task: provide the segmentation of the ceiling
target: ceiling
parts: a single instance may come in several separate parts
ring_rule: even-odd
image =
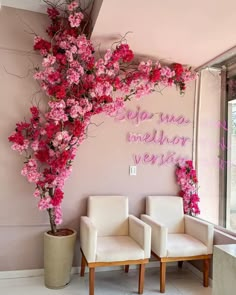
[[[236,7],[236,0],[200,0],[196,1],[182,0],[175,1],[169,0],[96,0],[101,5],[95,5],[97,12],[100,8],[96,22],[93,29],[92,38],[95,43],[100,45],[101,50],[111,46],[111,44],[126,35],[126,39],[136,54],[143,56],[148,56],[171,62],[174,61],[198,67],[222,53],[230,49],[236,45],[236,19],[235,15]],[[45,12],[45,5],[42,0],[0,0],[0,4],[8,6],[40,12]]]

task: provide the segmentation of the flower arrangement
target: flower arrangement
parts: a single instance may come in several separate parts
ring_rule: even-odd
[[[184,212],[185,214],[194,215],[200,214],[198,203],[200,199],[198,195],[198,180],[196,175],[196,171],[193,167],[193,162],[189,160],[184,162],[186,163],[182,166],[178,165],[177,163],[176,172],[177,182],[180,186],[181,190],[180,190],[179,194],[183,199]]]
[[[108,49],[102,57],[96,59],[93,44],[84,33],[88,21],[86,11],[84,12],[77,1],[66,1],[66,6],[61,6],[59,1],[55,4],[45,1],[49,5],[47,11],[51,22],[47,30],[49,41],[38,36],[34,37],[34,49],[42,55],[42,63],[33,76],[38,82],[48,98],[46,111],[41,110],[38,105],[34,105],[30,108],[31,116],[29,120],[17,123],[15,131],[9,136],[9,140],[12,144],[12,149],[24,155],[25,161],[21,174],[26,177],[28,181],[35,184],[34,196],[38,199],[38,209],[48,211],[52,234],[57,233],[57,225],[62,223],[61,203],[64,196],[63,190],[65,182],[72,170],[72,163],[78,148],[86,138],[86,131],[93,115],[104,113],[110,116],[124,106],[124,102],[134,97],[137,99],[154,91],[158,91],[160,86],[176,86],[183,94],[187,82],[195,78],[195,73],[188,68],[176,63],[169,66],[163,66],[158,62],[154,62],[150,60],[140,62],[137,66],[133,63],[134,55],[128,44],[124,40],[116,44],[114,48]]]

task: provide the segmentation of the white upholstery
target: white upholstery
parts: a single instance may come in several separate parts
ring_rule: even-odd
[[[185,233],[188,234],[202,242],[203,244],[207,246],[207,254],[209,254],[213,253],[213,241],[214,231],[214,227],[213,225],[206,222],[187,215],[186,214],[184,219],[185,223]]]
[[[151,227],[146,224],[142,221],[136,217],[132,215],[129,215],[129,236],[138,243],[138,244],[144,251],[144,257],[142,258],[150,258],[151,252]]]
[[[98,231],[98,235],[101,236],[126,235],[128,235],[128,198],[123,196],[91,196],[88,200],[88,209],[87,213],[92,222],[95,224]]]
[[[146,223],[151,226],[152,231],[151,238],[151,250],[155,253],[160,257],[166,257],[167,255],[167,244],[168,228],[154,220],[149,216],[147,215],[141,215],[141,220],[142,220]]]
[[[90,219],[86,216],[82,216],[80,222],[80,245],[86,258],[88,262],[95,261],[96,259],[97,240],[98,232],[95,226]]]
[[[168,227],[168,232],[171,233],[184,233],[184,221],[183,216],[184,218],[183,207],[183,202],[182,198],[177,197],[173,196],[168,196],[168,198],[165,196],[149,196],[146,200],[146,214],[150,216],[155,220],[163,224]]]
[[[189,235],[183,234],[168,234],[167,241],[167,257],[185,257],[189,256],[206,255],[208,254],[208,250],[206,245],[205,245],[200,241],[196,239]]]
[[[183,205],[181,197],[173,196],[151,196],[146,198],[146,208],[148,215],[145,214],[140,217],[144,222],[150,225],[152,229],[151,248],[156,255],[160,257],[184,257],[202,255],[212,254],[213,236],[213,225],[193,217],[189,216],[183,214]],[[174,209],[176,205],[176,213]]]
[[[137,244],[138,243],[128,236],[113,236],[107,237],[98,237],[96,255],[96,262],[103,262],[122,261],[131,260],[144,259],[144,250]]]
[[[190,216],[184,215],[183,208],[183,200],[181,197],[173,196],[150,196],[146,198],[146,214],[141,215],[141,220],[150,225],[152,229],[151,248],[154,254],[160,262],[160,292],[165,293],[166,269],[166,263],[170,261],[178,261],[204,259],[203,276],[203,283],[204,287],[208,287],[209,265],[210,254],[212,254],[213,236],[213,225],[204,222]],[[182,263],[177,264],[181,267]]]
[[[120,261],[145,259],[150,257],[151,249],[151,228],[145,223],[134,216],[128,214],[128,198],[123,196],[93,196],[88,198],[88,217],[81,217],[80,230],[80,240],[81,248],[88,263],[89,262],[105,262]]]

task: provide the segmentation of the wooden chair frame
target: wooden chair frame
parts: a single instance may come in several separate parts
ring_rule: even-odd
[[[145,264],[149,262],[149,259],[135,260],[120,261],[108,262],[87,262],[87,261],[83,253],[82,249],[80,249],[82,254],[80,276],[83,277],[85,272],[85,267],[86,265],[89,269],[89,295],[94,295],[94,288],[95,272],[95,268],[97,267],[112,266],[117,266],[124,265],[125,267],[125,272],[129,272],[129,265],[136,264],[140,265],[139,266],[139,275],[138,292],[139,294],[143,294],[144,285],[145,265]]]
[[[203,260],[203,285],[204,287],[208,287],[209,283],[209,269],[210,261],[212,257],[212,254],[184,257],[160,257],[157,255],[152,251],[152,255],[157,258],[160,262],[160,291],[161,293],[165,293],[166,273],[166,263],[169,262],[178,262],[178,267],[181,268],[183,263],[183,261],[198,260]]]

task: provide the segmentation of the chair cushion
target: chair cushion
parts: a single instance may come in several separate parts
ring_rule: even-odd
[[[107,236],[124,235],[124,236],[128,235],[129,228],[128,227],[128,198],[125,196],[90,196],[88,200],[88,216],[92,221],[96,227],[98,231],[98,236]]]
[[[150,216],[156,221],[159,223],[163,224],[164,226],[168,227],[168,232],[171,233],[179,233],[183,234],[185,232],[184,229],[184,219],[183,204],[183,200],[181,197],[175,196],[148,196],[146,199],[146,214]]]
[[[144,251],[133,239],[128,236],[112,236],[108,237],[98,237],[97,244],[96,258],[96,262],[105,262],[120,261],[133,260],[144,259]]]
[[[200,255],[204,255],[208,254],[208,250],[206,245],[205,245],[200,241],[187,234],[168,234],[167,241],[167,257],[183,257]]]

